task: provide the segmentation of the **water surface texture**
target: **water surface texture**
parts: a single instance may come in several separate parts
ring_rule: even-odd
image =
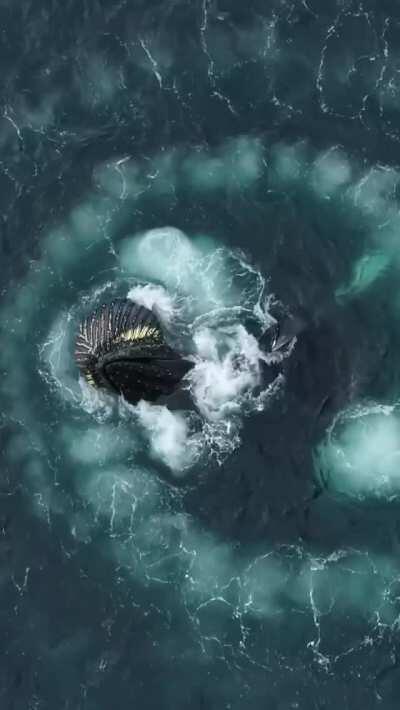
[[[229,0],[1,1],[0,6],[0,215],[1,293],[0,404],[1,469],[0,490],[0,710],[202,710],[355,710],[398,710],[400,693],[400,291],[400,5],[393,0]],[[72,356],[78,320],[102,302],[116,297],[129,298],[155,310],[173,346],[189,353],[194,362],[180,395],[166,402],[130,404],[94,390],[80,378]],[[270,352],[277,324],[294,316],[303,328],[278,351]]]

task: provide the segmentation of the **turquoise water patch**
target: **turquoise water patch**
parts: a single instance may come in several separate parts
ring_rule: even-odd
[[[400,493],[400,474],[399,470],[400,452],[400,419],[396,407],[381,405],[366,405],[347,410],[338,416],[328,433],[325,441],[318,446],[316,453],[316,464],[319,474],[330,489],[354,497],[362,499],[376,498],[386,500],[397,497]]]

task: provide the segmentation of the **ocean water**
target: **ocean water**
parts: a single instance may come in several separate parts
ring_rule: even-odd
[[[0,432],[1,454],[0,505],[0,710],[29,710],[292,710],[371,709],[398,710],[400,691],[400,292],[400,5],[392,0],[206,0],[39,2],[1,0],[0,100]],[[195,363],[180,392],[167,403],[129,405],[80,381],[72,356],[78,320],[92,307],[115,296],[125,296],[155,310],[174,346],[189,351]],[[279,326],[294,316],[303,326],[277,353],[271,347]]]

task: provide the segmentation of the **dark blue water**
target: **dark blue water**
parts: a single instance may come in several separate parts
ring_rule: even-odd
[[[392,0],[307,0],[77,2],[14,2],[0,2],[0,184],[1,322],[0,637],[0,708],[6,710],[210,709],[223,710],[398,709],[400,690],[399,621],[400,563],[400,389],[399,372],[400,5]],[[73,339],[80,316],[100,300],[129,294],[157,308],[178,339],[183,333],[198,355],[194,377],[186,384],[186,404],[128,406],[97,394],[79,380],[73,360]],[[302,329],[276,361],[269,354],[272,325],[293,315],[301,319]]]

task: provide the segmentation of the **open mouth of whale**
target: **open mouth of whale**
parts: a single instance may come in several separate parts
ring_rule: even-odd
[[[158,356],[136,357],[132,355],[121,356],[104,363],[99,361],[97,367],[111,389],[122,395],[130,402],[134,402],[144,399],[152,401],[163,395],[171,394],[178,386],[183,377],[194,364],[182,358],[177,354],[174,358],[171,353],[165,357]]]
[[[136,403],[142,399],[154,401],[163,395],[168,395],[174,392],[185,375],[193,366],[192,362],[184,358],[164,341],[164,336],[159,322],[153,312],[146,308],[124,299],[119,299],[109,304],[104,305],[81,322],[76,344],[75,356],[79,368],[88,383],[94,386],[107,389],[123,396],[129,402]]]

